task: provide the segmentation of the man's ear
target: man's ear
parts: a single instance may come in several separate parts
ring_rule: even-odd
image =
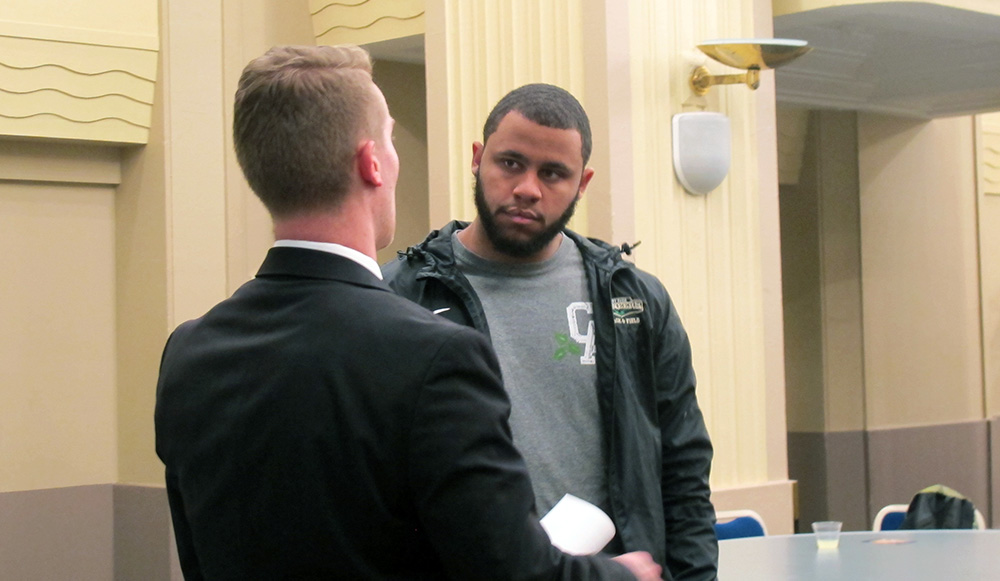
[[[484,148],[484,144],[480,142],[475,142],[472,144],[473,154],[471,167],[472,173],[475,176],[477,173],[482,160],[482,157]]]
[[[383,185],[383,181],[380,172],[380,163],[375,153],[375,142],[372,140],[366,140],[359,148],[356,156],[359,173],[363,181],[373,187],[379,187]]]
[[[594,175],[595,171],[593,168],[585,168],[581,177],[580,184],[578,189],[577,200],[582,198],[586,189]]]

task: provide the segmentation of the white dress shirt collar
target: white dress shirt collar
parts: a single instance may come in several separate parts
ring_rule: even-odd
[[[274,247],[290,247],[317,250],[327,252],[347,258],[359,264],[364,267],[381,280],[384,278],[377,262],[369,256],[354,249],[335,243],[329,243],[301,240],[292,240],[284,239],[275,241]]]

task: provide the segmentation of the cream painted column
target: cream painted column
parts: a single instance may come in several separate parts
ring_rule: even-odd
[[[232,143],[232,123],[234,98],[240,76],[247,63],[277,45],[316,45],[308,2],[287,2],[283,0],[222,0],[223,65],[221,93],[222,105],[225,112],[223,127],[227,225],[227,285],[229,294],[254,276],[267,251],[274,242],[271,218],[263,205],[248,186],[237,161]]]
[[[428,93],[428,142],[430,174],[430,222],[435,229],[450,219],[471,219],[476,214],[472,198],[471,143],[482,140],[482,126],[491,108],[508,91],[530,82],[548,82],[562,87],[574,94],[584,105],[583,20],[581,0],[554,0],[543,2],[520,0],[428,0],[426,4],[426,54]],[[588,214],[585,197],[578,208],[574,224],[576,230]]]
[[[583,47],[586,66],[585,73],[585,100],[593,136],[593,144],[590,166],[596,169],[588,189],[587,196],[590,208],[587,235],[611,242],[635,242],[634,176],[632,171],[633,155],[633,136],[631,114],[631,89],[630,44],[622,40],[629,37],[631,24],[626,4],[604,0],[584,0],[584,35],[588,40]]]
[[[765,284],[772,298],[780,291],[780,280],[763,279],[766,272],[775,277],[776,230],[762,232],[762,224],[775,225],[776,167],[762,181],[757,149],[775,149],[773,110],[760,110],[759,98],[773,103],[773,92],[754,93],[741,86],[714,87],[706,97],[695,97],[687,84],[692,67],[705,61],[694,45],[705,39],[755,36],[755,18],[765,18],[766,8],[749,1],[730,0],[700,3],[632,2],[632,75],[635,182],[636,237],[644,242],[636,258],[638,265],[658,275],[670,289],[690,335],[699,379],[699,395],[717,451],[712,480],[718,505],[752,505],[767,514],[769,527],[790,532],[792,522],[791,487],[785,470],[784,414],[774,414],[783,404],[780,364],[769,364],[773,388],[769,390],[765,337],[774,348],[780,346],[780,311],[771,304],[767,311],[772,320],[765,334]],[[671,118],[676,113],[701,110],[725,112],[732,122],[732,163],[729,175],[719,188],[705,196],[690,196],[674,179],[672,169]],[[769,251],[766,271],[761,239],[766,236]],[[758,117],[766,113],[763,126],[767,133],[758,130]],[[761,213],[761,199],[768,200],[767,214]],[[768,501],[761,502],[760,491],[768,491]],[[722,73],[718,65],[708,63],[709,68]]]
[[[119,307],[119,467],[121,482],[162,484],[162,466],[154,453],[152,415],[159,356],[168,333],[179,323],[202,314],[227,294],[225,171],[226,126],[222,98],[222,3],[199,0],[166,0],[161,3],[161,66],[153,133],[158,141],[143,151],[125,157],[125,173],[118,203],[123,212],[118,218],[119,247],[122,262],[118,265],[120,302]]]
[[[769,481],[785,481],[788,477],[784,336],[782,285],[782,264],[780,242],[779,173],[777,143],[777,124],[775,80],[773,73],[761,79],[756,98],[756,142],[750,145],[756,149],[757,159],[759,194],[761,269],[761,305],[762,309],[765,391],[765,436],[768,453],[767,472]],[[754,37],[762,38],[774,37],[771,0],[754,0]]]
[[[979,243],[979,265],[981,277],[983,351],[986,418],[1000,417],[1000,112],[977,117],[977,152]],[[994,497],[994,515],[1000,515],[1000,497]],[[996,481],[994,486],[1000,486],[1000,481]],[[994,460],[998,457],[994,450]],[[995,516],[994,527],[998,523]]]
[[[247,62],[276,44],[315,44],[306,3],[290,5],[280,0],[221,0],[207,3],[197,0],[168,0],[161,5],[162,68],[157,87],[149,145],[141,150],[128,151],[123,158],[123,179],[117,196],[119,433],[120,471],[123,482],[162,484],[162,465],[154,454],[152,416],[160,354],[169,332],[180,322],[197,317],[252,277],[273,239],[270,218],[249,189],[236,162],[231,143],[232,103],[239,75]]]
[[[985,417],[990,423],[990,443],[992,527],[1000,526],[1000,351],[1000,112],[977,116],[976,124],[978,193],[977,198],[981,297],[984,397]]]
[[[225,135],[229,132],[224,115],[222,71],[223,53],[222,3],[200,0],[165,0],[163,7],[162,23],[164,51],[165,130],[166,194],[168,225],[167,267],[168,271],[168,323],[170,327],[197,316],[226,296],[226,256],[225,165],[227,156]]]

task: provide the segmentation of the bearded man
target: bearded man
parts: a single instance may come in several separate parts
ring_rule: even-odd
[[[476,328],[489,337],[499,357],[505,386],[512,403],[510,422],[514,442],[526,459],[539,513],[544,514],[567,493],[596,504],[612,517],[618,532],[605,551],[648,551],[663,568],[665,578],[711,580],[716,578],[718,550],[708,481],[713,451],[696,395],[690,344],[673,303],[660,281],[622,258],[623,249],[573,233],[565,228],[595,172],[587,166],[593,142],[588,117],[579,102],[566,90],[547,84],[532,84],[515,89],[498,102],[485,123],[482,142],[472,144],[477,216],[471,223],[453,221],[382,268],[392,289],[447,319]]]

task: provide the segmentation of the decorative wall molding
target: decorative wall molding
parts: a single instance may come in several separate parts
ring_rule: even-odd
[[[139,35],[6,21],[0,21],[0,135],[7,136],[93,141],[117,144],[145,144],[148,139],[157,69],[158,38]]]
[[[104,185],[117,187],[121,182],[120,150],[115,146],[75,142],[56,142],[45,140],[7,139],[0,141],[0,184],[6,181],[90,185]]]
[[[416,35],[425,33],[425,0],[310,0],[309,4],[314,33],[317,43],[322,45],[363,44]]]

